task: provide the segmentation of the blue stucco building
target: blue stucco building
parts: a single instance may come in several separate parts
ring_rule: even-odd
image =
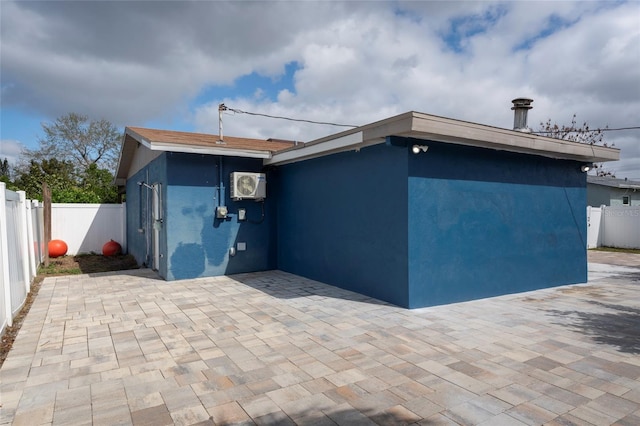
[[[430,306],[586,281],[586,175],[581,169],[584,164],[618,159],[618,149],[587,145],[414,112],[404,114],[304,144],[283,141],[228,138],[221,144],[217,136],[136,128],[126,128],[117,179],[126,190],[128,251],[141,263],[156,269],[163,278],[170,280],[278,269],[364,294],[407,308]],[[232,198],[232,172],[259,174],[266,180],[267,196],[251,199]]]

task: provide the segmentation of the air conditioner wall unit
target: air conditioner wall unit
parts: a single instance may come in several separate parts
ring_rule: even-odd
[[[266,198],[266,177],[264,173],[246,172],[232,172],[230,176],[230,196],[235,201],[246,199],[259,200]]]

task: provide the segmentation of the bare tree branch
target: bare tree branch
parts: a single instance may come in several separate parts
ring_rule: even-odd
[[[39,140],[40,149],[27,152],[27,155],[33,159],[40,160],[48,158],[56,158],[60,160],[70,161],[83,170],[94,164],[101,168],[109,170],[115,169],[120,143],[120,131],[107,120],[89,121],[88,116],[75,113],[70,113],[57,119],[52,123],[41,123],[45,136]]]
[[[562,125],[561,126],[556,123],[552,124],[552,120],[548,118],[547,122],[541,122],[539,130],[535,132],[549,137],[593,145],[600,145],[613,148],[614,144],[610,144],[604,140],[605,131],[609,128],[606,125],[604,129],[598,128],[591,130],[587,122],[583,122],[582,126],[577,127],[576,113],[572,118],[570,126]],[[612,172],[603,170],[602,164],[595,164],[596,176],[607,176],[616,177]]]

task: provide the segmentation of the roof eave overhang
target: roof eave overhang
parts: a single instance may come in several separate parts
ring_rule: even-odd
[[[602,162],[619,160],[619,149],[584,144],[468,122],[414,112],[404,114],[311,142],[302,147],[295,147],[275,154],[264,164],[279,165],[299,161],[343,151],[354,150],[367,146],[384,142],[388,136],[397,136],[520,153],[542,156],[557,159],[563,159],[588,162]]]
[[[167,143],[154,142],[148,147],[153,151],[160,151],[186,153],[190,153],[225,156],[244,157],[266,159],[272,156],[270,151],[244,149],[230,148],[225,148],[224,145],[207,147],[203,146],[185,146]]]
[[[138,133],[129,128],[125,128],[118,166],[114,182],[118,186],[122,186],[126,184],[126,173],[131,164],[131,161],[138,144],[142,145],[152,151],[190,153],[209,155],[228,156],[263,159],[268,159],[272,157],[272,151],[231,148],[225,147],[223,143],[213,146],[204,146],[184,145],[168,142],[154,141],[150,141]]]
[[[224,142],[214,145],[209,146],[195,145],[183,145],[170,142],[156,141],[150,141],[143,137],[138,133],[127,127],[127,133],[144,146],[153,151],[177,152],[184,153],[193,153],[211,155],[232,156],[239,157],[258,158],[265,159],[271,157],[271,151],[245,149],[231,148],[225,146]]]
[[[278,153],[273,154],[271,158],[264,160],[264,165],[280,165],[328,155],[335,153],[351,150],[356,150],[366,146],[373,145],[382,142],[375,140],[363,141],[363,132],[356,132],[334,137],[321,143],[310,143],[300,147],[300,148],[282,151]]]

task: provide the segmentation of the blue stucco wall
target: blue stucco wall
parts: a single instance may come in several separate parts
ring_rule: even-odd
[[[410,308],[442,304],[586,281],[586,177],[576,162],[456,145],[419,141],[430,146],[426,153],[411,154],[411,139],[391,138],[388,143],[285,165],[268,171],[264,221],[259,222],[262,216],[261,204],[250,200],[235,202],[229,199],[229,174],[233,171],[262,171],[262,160],[173,153],[165,153],[127,181],[127,230],[129,250],[141,264],[150,265],[150,193],[135,182],[161,183],[164,224],[161,233],[160,275],[169,280],[267,270],[276,268]],[[219,203],[227,206],[231,216],[226,220],[215,219],[215,208]],[[247,249],[229,257],[229,248],[240,242],[246,242]],[[237,221],[238,208],[247,208],[248,222]],[[223,200],[219,201],[220,160],[222,160]]]
[[[166,252],[167,271],[165,278],[169,280],[222,275],[275,269],[277,265],[275,219],[275,201],[270,193],[271,181],[267,175],[267,197],[264,204],[265,210],[264,220],[260,223],[262,216],[262,204],[252,200],[232,201],[229,196],[229,176],[231,172],[238,171],[261,172],[263,160],[228,157],[209,156],[196,154],[168,153],[167,158],[167,179],[165,203],[165,225],[167,229]],[[222,160],[223,205],[227,206],[230,214],[228,220],[215,219],[215,209],[218,204],[219,166]],[[237,246],[238,241],[246,243],[246,251],[238,251],[235,256],[229,256],[229,248]],[[245,208],[248,220],[240,222],[237,217],[238,208]]]
[[[152,193],[149,188],[137,183],[143,182],[149,185],[156,183],[162,183],[161,198],[166,199],[166,182],[167,158],[166,154],[162,154],[133,176],[127,180],[126,186],[127,218],[127,239],[128,253],[134,256],[139,265],[151,267],[153,257],[151,240],[152,232],[151,214],[152,210]],[[166,229],[160,228],[160,249],[162,253],[166,253]],[[166,259],[161,257],[158,271],[161,276],[166,277]]]
[[[580,163],[498,151],[430,142],[427,154],[409,155],[409,217],[408,222],[409,244],[409,295],[411,308],[449,303],[587,281],[586,247],[586,175],[580,171]]]
[[[382,144],[362,149],[358,152],[346,152],[277,167],[278,224],[278,265],[279,269],[371,296],[402,306],[408,306],[407,278],[407,169],[406,150]]]

